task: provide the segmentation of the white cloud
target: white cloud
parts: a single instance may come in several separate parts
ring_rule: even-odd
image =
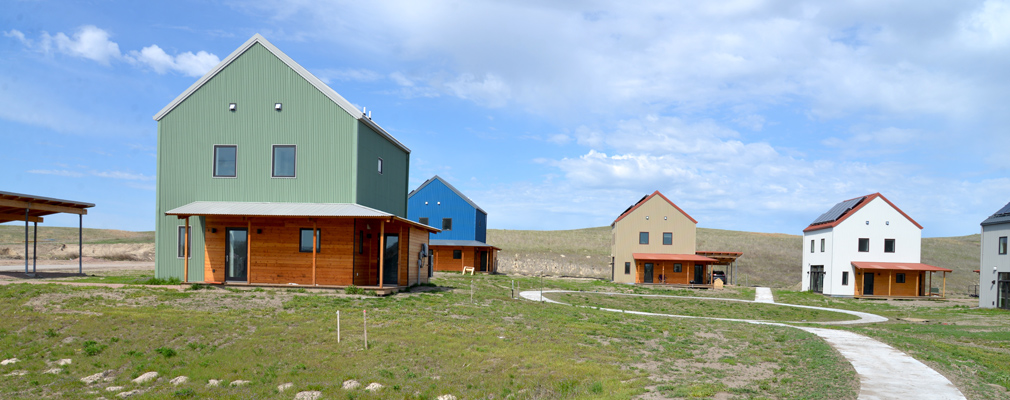
[[[118,44],[109,40],[109,33],[94,26],[88,25],[82,27],[74,34],[72,38],[63,33],[53,35],[43,32],[39,41],[39,47],[45,52],[49,52],[54,49],[62,53],[93,60],[104,65],[110,65],[111,61],[121,57]]]
[[[155,176],[117,171],[91,171],[92,175],[100,177],[124,180],[143,181],[151,181],[155,180]]]
[[[313,74],[325,83],[328,84],[339,81],[364,82],[372,82],[380,80],[384,77],[377,72],[365,69],[322,69],[313,71]]]
[[[490,107],[501,107],[507,104],[511,97],[511,88],[497,75],[488,73],[481,77],[477,77],[472,74],[464,73],[452,81],[446,83],[445,85],[452,94],[460,98],[470,100],[476,103]]]
[[[33,174],[52,175],[68,177],[82,177],[86,175],[78,171],[62,170],[51,170],[33,169],[26,172]]]
[[[195,54],[191,52],[186,52],[173,56],[168,54],[157,45],[152,45],[142,49],[141,51],[131,51],[127,57],[127,60],[133,63],[147,66],[159,74],[163,74],[170,71],[174,71],[182,73],[189,76],[198,77],[202,76],[220,63],[220,59],[216,55],[201,51]]]

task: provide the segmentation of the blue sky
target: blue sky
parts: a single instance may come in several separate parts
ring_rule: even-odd
[[[132,230],[154,229],[156,129],[152,116],[256,32],[262,35],[357,106],[372,111],[374,120],[411,148],[411,188],[438,173],[488,211],[491,229],[567,229],[606,225],[642,196],[658,189],[698,220],[700,227],[795,234],[838,201],[880,191],[924,226],[923,236],[948,236],[978,233],[980,221],[1010,201],[1010,3],[1006,1],[906,2],[815,2],[755,1],[699,2],[375,1],[367,2],[285,1],[65,2],[0,0],[0,137],[0,190],[94,202],[85,226]],[[76,218],[52,216],[47,225],[76,225]]]

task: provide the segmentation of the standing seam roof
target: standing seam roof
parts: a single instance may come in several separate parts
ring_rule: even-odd
[[[452,191],[461,198],[476,209],[480,211],[485,214],[488,214],[474,202],[465,195],[463,194],[452,185],[436,174],[434,177],[429,179],[408,194],[408,199],[432,182],[437,180],[444,184]]]

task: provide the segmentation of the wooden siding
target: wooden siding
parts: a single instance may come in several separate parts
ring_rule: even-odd
[[[433,253],[434,251],[433,271],[460,272],[464,266],[475,268],[475,272],[484,272],[491,273],[496,272],[497,262],[497,250],[491,247],[472,247],[450,246],[431,246]],[[488,262],[486,270],[482,271],[480,268],[480,255],[481,251],[487,251]],[[454,249],[462,252],[462,259],[456,259],[452,258]]]
[[[693,273],[695,265],[693,262],[673,261],[649,261],[654,264],[653,273],[653,283],[682,284],[689,284],[694,277]],[[644,265],[647,261],[637,261],[635,273],[635,283],[644,283],[645,270]],[[674,264],[682,264],[682,272],[678,273],[674,273]],[[698,268],[705,268],[705,265],[698,264]],[[666,277],[666,281],[661,280],[665,272]],[[623,263],[621,267],[623,274]]]
[[[627,283],[638,282],[638,278],[634,274],[624,275],[624,262],[636,263],[632,255],[634,253],[683,254],[694,254],[696,249],[696,224],[657,194],[612,226],[612,256],[614,260],[614,281]],[[663,232],[669,232],[673,234],[673,245],[663,245]],[[644,245],[639,244],[639,232],[649,232],[649,244]]]
[[[928,273],[920,271],[908,271],[874,270],[873,296],[882,296],[910,297],[928,295],[928,283],[930,278]],[[863,274],[871,271],[863,270],[856,270],[853,292],[855,296],[863,296],[863,282],[864,278]],[[905,273],[905,283],[896,283],[895,279],[896,273]],[[942,286],[942,274],[938,274],[939,279],[934,279],[933,284],[937,287]],[[890,288],[887,286],[890,282]]]

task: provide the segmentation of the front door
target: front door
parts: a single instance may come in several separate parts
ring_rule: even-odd
[[[874,275],[871,271],[870,273],[864,273],[863,284],[863,295],[874,295]]]
[[[694,266],[694,278],[693,283],[700,284],[705,283],[703,282],[704,276],[704,265],[696,264]]]
[[[653,263],[645,263],[644,266],[644,271],[643,282],[646,283],[653,283],[654,265]]]
[[[398,234],[387,234],[385,237],[385,247],[383,271],[383,285],[387,284],[398,285],[398,267],[399,251]]]
[[[1010,310],[1010,273],[1001,272],[998,274],[997,303],[997,307]]]
[[[225,281],[237,281],[248,282],[247,273],[247,228],[226,228],[226,233],[225,262],[226,266]]]
[[[815,293],[823,293],[824,270],[824,266],[810,266],[810,290]]]
[[[480,271],[485,272],[487,271],[488,263],[488,252],[486,251],[481,251],[480,254]]]

